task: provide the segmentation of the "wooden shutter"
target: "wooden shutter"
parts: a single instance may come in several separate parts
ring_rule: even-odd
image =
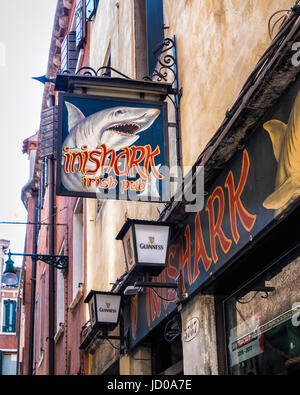
[[[79,49],[83,46],[85,39],[86,26],[85,23],[85,1],[83,0],[76,0],[76,9],[75,13],[76,27],[76,48]]]
[[[160,42],[164,40],[164,33],[163,26],[164,22],[163,15],[163,0],[146,0],[146,29],[147,43],[148,65],[148,75],[151,77],[155,69],[159,53],[153,54],[153,50]]]
[[[13,313],[12,317],[13,315],[12,326],[12,332],[16,333],[16,311],[17,303],[15,300],[13,301],[12,302],[11,308],[13,309]]]
[[[57,115],[57,108],[55,105],[54,107],[50,107],[42,112],[41,119],[41,127],[40,131],[41,137],[41,156],[44,157],[56,154],[57,138],[57,126],[58,122]]]
[[[71,73],[75,73],[77,64],[78,56],[78,52],[76,46],[76,31],[72,31],[68,34],[67,34],[62,43],[61,52],[61,73],[67,71]]]
[[[2,319],[3,317],[2,326],[2,332],[7,333],[9,330],[9,300],[4,300],[3,303],[3,314]]]

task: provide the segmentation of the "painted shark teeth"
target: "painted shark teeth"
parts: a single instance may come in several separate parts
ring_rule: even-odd
[[[140,129],[140,126],[137,124],[133,122],[128,122],[130,123],[122,123],[114,125],[106,130],[107,131],[109,131],[117,133],[121,135],[127,136],[128,135],[133,135],[137,133]]]

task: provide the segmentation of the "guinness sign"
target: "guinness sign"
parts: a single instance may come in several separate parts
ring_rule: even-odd
[[[86,298],[84,302],[89,304],[90,321],[93,328],[105,329],[112,330],[117,326],[119,320],[119,316],[121,300],[121,295],[116,293],[96,291],[92,290]]]
[[[148,244],[140,243],[140,248],[143,249],[156,249],[163,250],[165,246],[157,244],[152,244],[155,242],[153,241],[152,240],[151,244]]]
[[[137,276],[147,274],[151,276],[158,276],[166,266],[166,262],[170,232],[170,224],[163,222],[148,221],[128,219],[115,239],[122,240],[128,273],[129,273],[129,282],[133,282]]]

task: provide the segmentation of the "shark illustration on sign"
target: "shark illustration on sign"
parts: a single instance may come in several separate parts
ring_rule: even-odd
[[[297,96],[287,124],[284,123],[278,120],[270,120],[263,125],[264,129],[269,133],[272,142],[274,155],[278,164],[275,187],[275,191],[264,200],[263,206],[268,209],[276,210],[276,214],[279,214],[300,196],[300,90]]]
[[[67,146],[70,152],[80,150],[82,146],[87,146],[91,149],[96,149],[100,144],[105,144],[108,149],[114,149],[116,152],[122,148],[132,146],[139,138],[139,133],[146,131],[154,122],[160,114],[160,110],[153,108],[138,108],[121,106],[109,108],[95,113],[87,117],[85,117],[81,110],[71,103],[65,102],[68,113],[68,125],[69,133],[63,143],[63,148]],[[70,190],[85,191],[82,182],[82,177],[79,172],[69,173],[62,172],[62,183],[66,189]],[[91,186],[88,192],[97,192],[96,186]],[[89,169],[89,162],[85,168]]]

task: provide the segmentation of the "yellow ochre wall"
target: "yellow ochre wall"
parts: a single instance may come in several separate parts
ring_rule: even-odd
[[[192,165],[212,137],[225,117],[225,111],[232,106],[247,78],[270,43],[268,28],[269,18],[277,11],[291,8],[294,0],[164,0],[164,22],[166,27],[165,36],[170,37],[176,36],[180,88],[184,89],[181,101],[181,125],[183,166]],[[115,237],[124,223],[126,217],[142,219],[158,219],[158,209],[163,206],[155,204],[113,201],[106,201],[97,216],[95,199],[85,199],[87,247],[87,289],[110,290],[112,284],[125,270],[125,261],[121,241],[115,241]],[[96,16],[91,28],[90,66],[96,69],[105,64],[111,47],[111,66],[132,78],[135,78],[134,62],[135,56],[146,56],[146,51],[142,54],[135,54],[134,31],[134,0],[100,0]]]

